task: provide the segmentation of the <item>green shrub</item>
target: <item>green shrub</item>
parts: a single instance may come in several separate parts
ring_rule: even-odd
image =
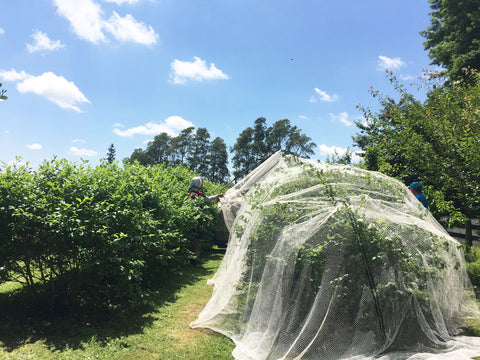
[[[192,258],[192,245],[199,234],[212,231],[211,224],[204,222],[204,216],[213,218],[218,210],[215,204],[189,200],[186,190],[193,173],[184,167],[153,166],[148,168],[137,164],[126,164],[123,168],[114,163],[91,167],[86,162],[79,165],[55,159],[51,161],[44,161],[35,172],[26,166],[10,165],[0,171],[0,281],[17,281],[48,295],[52,306],[89,306],[112,308],[124,305],[133,299],[149,296],[152,291],[152,283],[174,271],[178,270]],[[219,190],[217,186],[206,182],[207,191]]]

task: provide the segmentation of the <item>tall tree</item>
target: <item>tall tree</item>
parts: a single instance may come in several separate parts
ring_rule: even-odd
[[[172,165],[186,164],[187,159],[187,155],[192,142],[193,135],[194,131],[194,127],[188,127],[188,128],[181,130],[180,134],[172,139],[172,148],[171,161]]]
[[[166,133],[164,132],[155,136],[153,140],[147,145],[146,154],[149,160],[150,164],[168,163],[169,158],[171,153],[171,137]]]
[[[480,76],[475,72],[469,71],[470,78],[457,82],[455,86],[431,87],[426,101],[422,104],[397,83],[396,77],[391,76],[391,80],[399,94],[399,100],[374,94],[380,99],[381,109],[377,114],[364,109],[367,125],[356,123],[362,132],[354,139],[357,146],[364,150],[366,164],[369,169],[379,171],[398,178],[407,184],[414,180],[420,180],[427,188],[433,201],[429,201],[435,215],[454,215],[454,219],[463,218],[468,225],[470,218],[480,216],[480,152],[480,116],[478,110],[480,106]],[[471,235],[467,240],[471,242]]]
[[[431,25],[425,30],[419,33],[427,39],[424,43],[425,49],[429,51],[429,56],[432,60],[432,64],[438,65],[446,68],[448,75],[452,78],[458,78],[463,77],[464,72],[461,70],[468,67],[480,70],[480,4],[478,0],[429,0],[430,6],[432,10],[430,14],[431,18]]]
[[[302,133],[296,126],[292,126],[288,119],[276,121],[272,126],[267,128],[265,118],[258,118],[255,122],[254,128],[249,127],[241,133],[231,150],[234,154],[233,158],[234,180],[235,181],[244,176],[269,156],[279,150],[283,151],[287,154],[292,154],[298,156],[308,157],[313,154],[316,144],[311,141],[311,138]]]
[[[286,147],[292,132],[292,127],[288,119],[282,119],[284,120],[279,120],[274,123],[273,126],[268,129],[267,138],[267,147],[269,151],[273,153],[277,151],[286,149]]]
[[[198,128],[196,132],[191,141],[189,148],[189,152],[187,156],[187,161],[189,166],[192,170],[197,172],[206,177],[208,173],[208,161],[210,142],[210,134],[206,128]]]
[[[254,130],[250,127],[246,128],[248,129],[243,130],[240,134],[231,150],[234,154],[233,159],[232,157],[234,172],[233,170],[234,182],[240,179],[253,169],[257,163],[256,157],[253,152],[253,138]]]
[[[109,146],[109,147],[107,151],[107,157],[104,159],[109,163],[113,163],[115,160],[116,154],[116,150],[113,143]]]
[[[138,163],[144,166],[146,166],[151,165],[148,158],[146,153],[143,149],[139,148],[136,148],[131,155],[129,159],[132,162],[138,161]]]
[[[219,137],[217,137],[211,142],[208,160],[209,169],[208,174],[208,178],[212,181],[218,183],[226,183],[229,177],[228,162],[228,157],[227,148],[224,140]]]
[[[271,153],[267,147],[267,133],[268,129],[266,124],[266,120],[263,116],[255,120],[253,131],[253,138],[252,151],[255,157],[255,162],[259,163],[266,159]]]

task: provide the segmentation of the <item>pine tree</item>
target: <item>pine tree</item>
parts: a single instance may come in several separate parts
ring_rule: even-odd
[[[113,163],[115,160],[116,154],[116,150],[113,143],[109,146],[107,153],[107,157],[104,159],[109,163]]]

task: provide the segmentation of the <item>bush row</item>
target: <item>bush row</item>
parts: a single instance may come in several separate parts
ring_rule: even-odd
[[[133,299],[147,297],[152,294],[154,282],[174,271],[179,271],[192,257],[192,247],[199,235],[213,232],[213,223],[205,220],[215,216],[217,211],[216,204],[190,200],[187,191],[190,179],[195,175],[186,168],[160,165],[146,167],[136,164],[103,164],[93,167],[86,163],[77,164],[62,160],[55,159],[41,163],[36,170],[20,165],[4,165],[0,172],[0,282],[19,281],[34,291],[45,293],[52,308],[63,306],[88,306],[112,308],[124,305]],[[207,191],[220,191],[219,186],[206,181]]]

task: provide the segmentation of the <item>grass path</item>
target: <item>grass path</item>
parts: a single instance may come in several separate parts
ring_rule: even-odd
[[[190,329],[189,323],[196,319],[210,297],[213,289],[206,285],[206,281],[214,274],[219,265],[222,255],[213,253],[209,256],[201,269],[192,268],[186,270],[182,276],[169,281],[162,296],[157,301],[157,306],[142,314],[128,314],[107,322],[99,322],[94,319],[60,319],[52,321],[23,319],[22,324],[15,324],[11,319],[6,323],[1,319],[3,326],[0,330],[0,359],[105,359],[134,360],[139,359],[183,360],[198,359],[213,360],[232,359],[231,353],[234,347],[233,343],[226,337],[205,329]]]

